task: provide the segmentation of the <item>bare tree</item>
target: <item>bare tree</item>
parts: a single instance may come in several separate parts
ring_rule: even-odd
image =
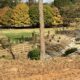
[[[44,21],[43,8],[43,0],[39,0],[39,12],[40,24],[40,45],[41,49],[40,47],[41,53],[41,59],[44,59],[45,55],[45,45],[44,32]]]

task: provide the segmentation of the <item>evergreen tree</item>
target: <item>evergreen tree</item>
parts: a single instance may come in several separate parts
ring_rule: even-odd
[[[6,6],[13,7],[17,5],[21,0],[0,0],[0,6],[1,8]]]
[[[69,5],[73,4],[72,3],[71,0],[54,0],[54,5],[58,7],[58,8],[63,7]]]
[[[62,24],[62,17],[60,15],[58,8],[54,7],[51,8],[49,5],[44,5],[44,10],[43,8],[44,16],[44,21],[45,25],[50,25],[48,26],[53,25],[57,25]],[[31,20],[31,24],[33,25],[37,25],[38,24],[39,26],[39,13],[38,6],[36,5],[34,5],[30,7],[29,12]]]

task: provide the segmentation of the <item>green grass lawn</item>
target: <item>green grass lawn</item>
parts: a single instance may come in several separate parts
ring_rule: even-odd
[[[37,34],[39,34],[39,29],[2,29],[1,31],[0,29],[0,33],[7,36],[11,41],[12,43],[15,42],[16,43],[22,40],[22,43],[25,37],[26,41],[28,40],[29,41],[32,37],[32,33],[35,32]],[[46,32],[50,31],[54,32],[54,30],[50,28],[49,29],[45,29],[45,33],[48,33]]]
[[[2,29],[0,32],[1,33],[11,38],[24,36],[27,37],[25,36],[30,37],[31,37],[33,32],[37,33],[38,35],[39,33],[39,29],[4,29],[6,30]],[[45,29],[45,33],[47,33],[49,31],[55,32],[54,31],[52,28],[47,28],[49,29]]]
[[[9,40],[16,41],[18,39],[25,37],[31,38],[29,37],[31,37],[33,32],[36,32],[34,33],[39,34],[39,28],[35,29],[4,29],[0,30],[0,33],[4,35],[5,35],[11,39]],[[56,30],[60,30],[60,31],[64,29],[61,28],[46,28],[45,31],[46,34],[49,30],[51,33],[52,34],[54,34]],[[76,28],[64,28],[67,30],[74,30]]]
[[[14,34],[15,35],[19,35],[17,36],[21,35],[25,35],[30,36],[31,33],[34,32],[39,33],[39,28],[35,29],[2,29],[1,28],[0,33],[6,34],[4,35],[9,35],[9,36]],[[57,30],[63,30],[63,28],[46,28],[45,31],[46,34],[49,30],[51,33],[53,33]],[[73,30],[78,29],[74,27],[70,27],[68,28],[64,28],[64,30]]]

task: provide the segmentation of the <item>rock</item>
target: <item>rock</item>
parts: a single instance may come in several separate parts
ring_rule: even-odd
[[[52,58],[50,55],[46,54],[44,56],[45,61],[46,60],[48,60]]]
[[[46,52],[49,56],[53,57],[57,56],[56,57],[63,55],[59,52],[53,51],[46,51]]]
[[[57,57],[61,56],[63,53],[61,52],[62,48],[57,44],[55,45],[47,45],[46,48],[46,53],[52,57],[56,56]]]
[[[74,52],[68,55],[68,57],[76,57],[80,55],[80,52],[79,51],[75,51],[77,52]]]

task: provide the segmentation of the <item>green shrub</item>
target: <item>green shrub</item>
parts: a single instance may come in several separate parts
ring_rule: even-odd
[[[66,56],[78,50],[76,49],[78,48],[73,48],[66,50],[64,55],[62,56]]]
[[[39,60],[40,58],[40,50],[36,48],[36,49],[31,50],[28,54],[28,58],[30,58],[32,60]]]
[[[0,37],[0,43],[2,48],[4,48],[4,49],[9,47],[10,46],[10,42],[9,38],[3,35],[1,36]]]

